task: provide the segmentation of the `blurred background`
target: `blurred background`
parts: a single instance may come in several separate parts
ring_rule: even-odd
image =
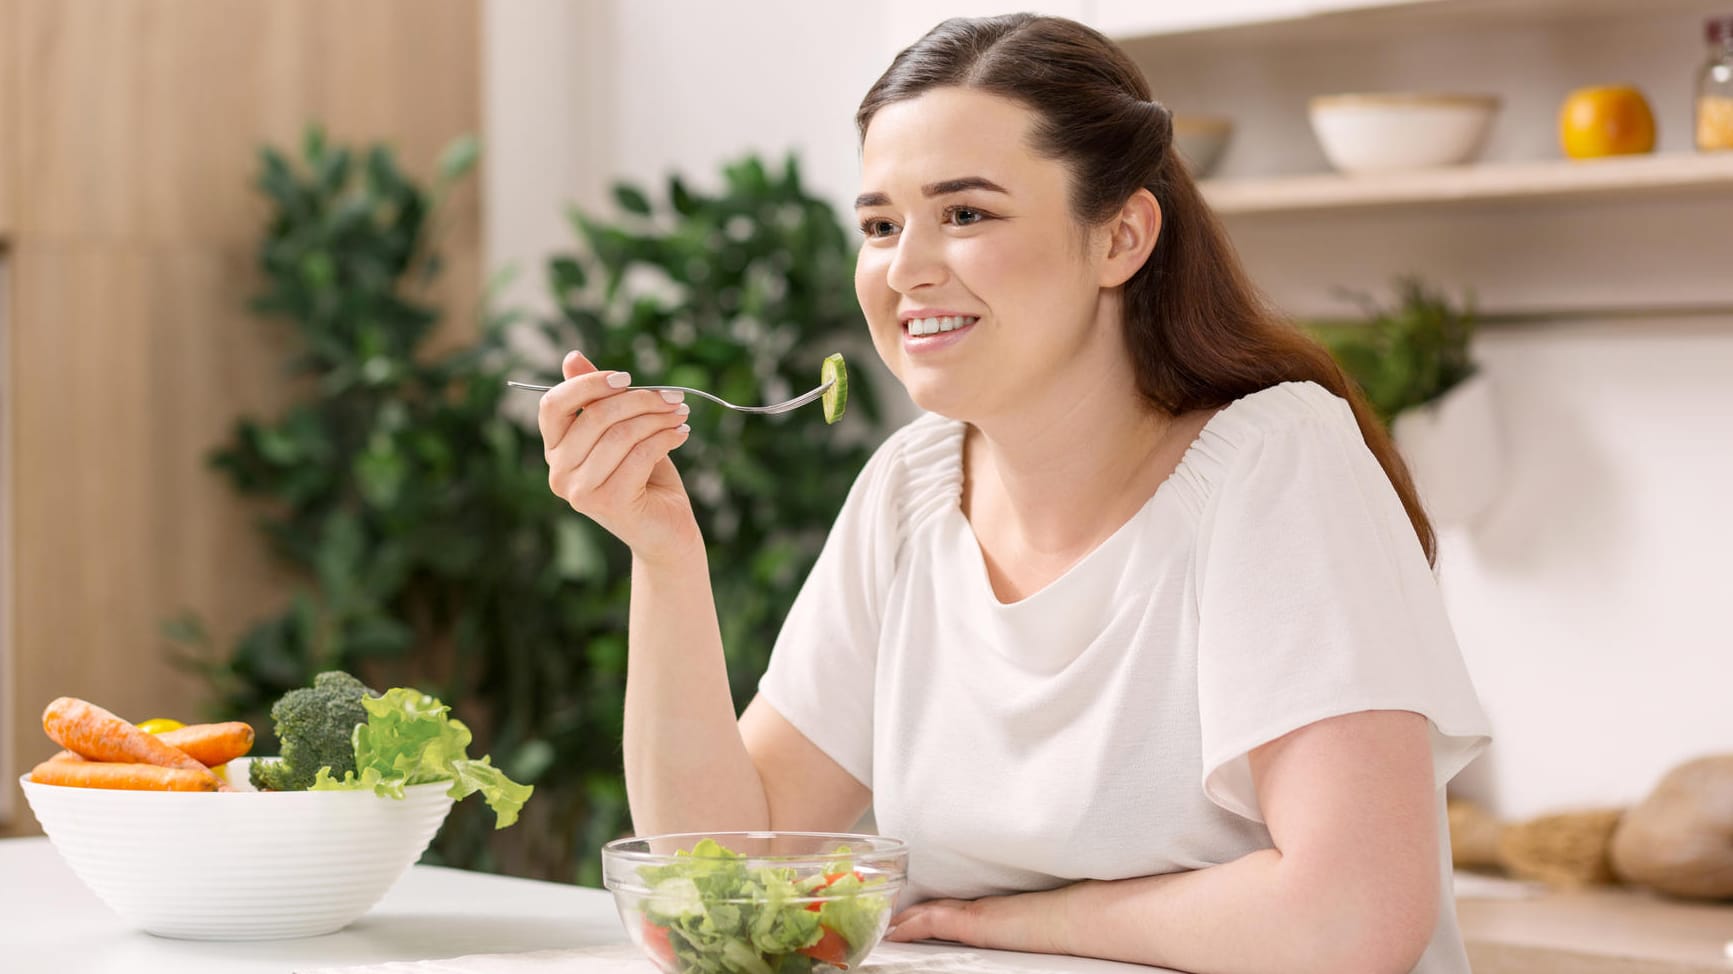
[[[894,54],[944,17],[1021,9],[990,3],[604,0],[0,0],[0,771],[14,777],[51,752],[38,716],[52,697],[79,695],[131,719],[237,717],[254,720],[269,751],[269,703],[323,669],[349,668],[379,687],[413,682],[451,703],[498,765],[539,788],[521,827],[494,837],[477,809],[460,805],[429,855],[454,865],[593,884],[596,845],[627,830],[618,751],[628,559],[617,543],[548,494],[530,394],[507,395],[503,379],[552,377],[560,350],[581,346],[599,363],[753,402],[809,387],[826,352],[845,350],[857,379],[844,425],[828,430],[815,410],[749,423],[698,407],[680,462],[706,527],[736,697],[748,699],[784,612],[866,452],[914,410],[872,359],[852,293],[857,102]],[[1081,19],[1126,45],[1175,116],[1180,147],[1270,300],[1329,343],[1392,424],[1440,530],[1439,573],[1464,655],[1493,722],[1497,743],[1451,791],[1498,821],[1636,805],[1682,761],[1729,748],[1733,515],[1733,58],[1711,18],[1733,14],[1725,0],[1220,0],[1211,4],[1077,0],[1023,6]],[[37,832],[15,787],[0,788],[0,835]]]

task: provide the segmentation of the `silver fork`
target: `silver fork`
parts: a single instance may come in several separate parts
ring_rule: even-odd
[[[745,406],[732,403],[702,390],[688,387],[669,385],[635,385],[623,390],[678,391],[695,395],[739,412],[764,415],[785,413],[816,400],[835,383],[832,379],[805,393],[779,403],[759,406]],[[544,392],[554,387],[508,380],[507,385],[515,388]]]

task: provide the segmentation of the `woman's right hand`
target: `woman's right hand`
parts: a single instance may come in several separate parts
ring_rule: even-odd
[[[575,510],[591,518],[628,545],[636,556],[651,559],[676,556],[701,538],[691,504],[669,454],[690,436],[682,394],[623,389],[631,381],[627,373],[600,371],[579,352],[568,352],[561,366],[566,380],[542,395],[538,416],[551,489]]]

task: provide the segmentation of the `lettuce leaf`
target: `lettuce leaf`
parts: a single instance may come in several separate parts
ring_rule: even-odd
[[[491,765],[490,758],[470,759],[466,750],[474,738],[465,724],[448,716],[450,708],[435,698],[414,689],[398,687],[378,697],[361,700],[368,714],[367,722],[356,727],[353,738],[357,772],[347,772],[341,781],[332,777],[328,769],[321,769],[311,790],[372,790],[380,796],[402,798],[406,786],[450,780],[449,794],[458,801],[479,792],[496,816],[496,829],[513,825],[534,787],[517,783]]]

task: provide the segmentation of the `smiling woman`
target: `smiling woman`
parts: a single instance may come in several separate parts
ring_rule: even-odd
[[[862,102],[857,293],[877,352],[927,414],[891,437],[863,470],[778,638],[758,696],[734,726],[706,564],[669,452],[682,441],[664,403],[615,391],[577,355],[542,407],[543,429],[564,497],[626,538],[635,551],[625,747],[631,813],[640,832],[848,829],[870,805],[883,832],[909,844],[908,886],[890,937],[1087,955],[1195,971],[1468,971],[1452,903],[1442,786],[1484,747],[1489,733],[1430,572],[1432,532],[1383,430],[1322,348],[1265,309],[1172,146],[1172,119],[1125,54],[1095,31],[1063,19],[1019,15],[944,22],[900,54]]]

